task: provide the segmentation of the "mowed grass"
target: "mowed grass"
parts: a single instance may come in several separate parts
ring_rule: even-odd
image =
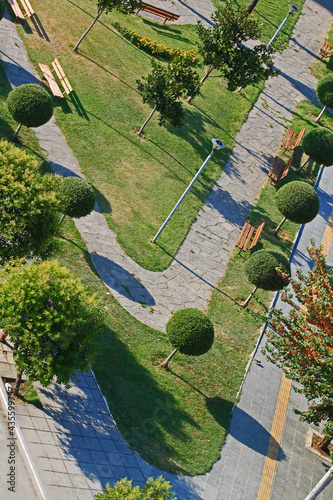
[[[56,120],[63,132],[86,177],[96,190],[98,201],[110,227],[114,230],[124,251],[142,266],[152,270],[161,270],[167,267],[189,229],[213,184],[219,176],[233,145],[233,139],[256,99],[260,88],[250,86],[241,94],[228,92],[219,78],[210,78],[203,87],[201,96],[195,99],[193,107],[184,102],[186,113],[184,127],[177,129],[167,125],[160,127],[156,115],[148,125],[144,138],[138,138],[137,131],[152,109],[148,104],[144,105],[136,89],[136,80],[149,73],[151,68],[151,57],[122,38],[112,26],[115,21],[170,47],[179,47],[183,49],[196,49],[196,26],[164,25],[136,16],[124,16],[115,12],[102,16],[82,43],[78,54],[72,53],[74,45],[91,22],[96,13],[95,3],[88,0],[60,0],[56,2],[46,0],[42,2],[31,2],[38,15],[38,21],[31,21],[19,30],[32,61],[38,70],[38,62],[50,64],[54,57],[58,58],[75,90],[70,97],[57,101]],[[216,153],[180,208],[175,214],[155,245],[150,241],[211,150],[211,140],[214,136],[226,143],[226,150]],[[275,25],[267,20],[265,40],[275,32]],[[284,9],[275,7],[277,21],[284,18]],[[269,5],[269,0],[262,0],[262,5]],[[201,76],[205,69],[201,66],[199,70]],[[287,4],[287,0],[282,0],[281,5]]]

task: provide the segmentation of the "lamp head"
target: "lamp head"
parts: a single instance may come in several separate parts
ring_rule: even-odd
[[[213,146],[213,150],[224,149],[225,147],[224,143],[221,141],[217,139],[213,138],[212,140]]]
[[[292,14],[290,13],[297,12],[295,13],[299,12],[298,8],[292,4],[290,4],[288,5],[290,10],[289,13]]]

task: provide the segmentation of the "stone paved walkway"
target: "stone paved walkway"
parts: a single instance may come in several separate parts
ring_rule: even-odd
[[[237,136],[233,154],[170,268],[162,273],[153,273],[141,269],[123,253],[98,210],[77,224],[84,237],[97,270],[119,302],[140,320],[156,328],[164,329],[172,311],[185,306],[205,308],[213,287],[224,272],[227,260],[248,211],[266,177],[268,165],[278,146],[285,126],[285,118],[290,118],[296,103],[305,97],[314,100],[316,80],[310,75],[308,69],[332,20],[332,4],[330,0],[307,0],[288,49],[276,57],[276,66],[282,70],[282,75],[270,81]],[[100,490],[108,480],[112,483],[124,474],[140,483],[148,477],[160,474],[129,449],[117,430],[104,402],[92,373],[87,373],[68,391],[56,385],[39,390],[44,406],[43,411],[23,406],[18,409],[18,421],[38,469],[48,498],[92,498],[93,493]],[[179,500],[255,500],[257,496],[281,379],[281,371],[262,359],[261,365],[252,365],[244,385],[240,402],[233,415],[230,432],[220,458],[208,474],[190,479],[164,474],[174,485]],[[292,404],[305,405],[301,398],[292,395],[278,463],[272,498],[290,500],[303,497],[322,475],[325,468],[319,459],[304,449],[305,425],[290,411]],[[0,54],[5,64],[9,80],[13,86],[38,80],[38,76],[30,64],[20,40],[8,16],[0,24]],[[58,129],[52,121],[35,131],[55,171],[60,173],[81,175],[77,164]],[[319,193],[329,193],[325,203],[332,204],[332,171],[326,169],[319,186]],[[321,213],[312,226],[305,226],[313,233],[323,234],[329,211],[321,207]],[[143,298],[155,309],[151,314],[137,302]],[[320,498],[327,500],[333,497],[332,488],[327,488]],[[295,254],[298,266],[304,249]],[[310,239],[304,229],[304,247]],[[131,292],[131,298],[124,291],[126,286]],[[203,233],[211,238],[206,238],[198,233]]]

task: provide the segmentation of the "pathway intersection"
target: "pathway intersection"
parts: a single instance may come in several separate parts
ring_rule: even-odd
[[[247,214],[267,176],[268,166],[278,147],[287,119],[291,118],[295,104],[304,98],[316,101],[316,80],[308,70],[333,19],[332,0],[306,0],[288,49],[276,56],[275,64],[282,72],[280,76],[269,81],[236,138],[232,155],[170,267],[162,273],[154,273],[142,269],[124,254],[97,207],[91,215],[76,222],[99,274],[121,305],[142,322],[162,330],[173,311],[185,307],[206,308],[212,289],[224,273],[228,259]],[[36,470],[46,499],[67,498],[89,499],[107,483],[126,476],[141,485],[147,477],[161,474],[132,452],[118,431],[93,375],[90,371],[81,378],[81,382],[66,390],[56,385],[38,390],[43,404],[43,410],[17,405],[17,419],[30,453],[29,465]],[[174,485],[178,500],[255,500],[258,495],[279,394],[282,372],[261,357],[261,363],[252,365],[244,384],[240,401],[233,414],[230,431],[219,460],[208,474],[191,478],[179,477],[163,474]],[[305,448],[306,425],[292,411],[293,406],[304,407],[305,401],[292,391],[286,410],[285,420],[272,488],[262,499],[290,500],[304,498],[325,472],[325,464]],[[13,24],[7,15],[0,25],[0,52],[11,86],[39,81],[38,75],[30,63]],[[333,169],[324,169],[317,188],[321,199],[321,210],[317,218],[303,229],[293,257],[293,266],[308,266],[305,250],[311,236],[320,242],[333,207]],[[55,172],[66,175],[81,175],[78,165],[56,124],[52,121],[35,130],[41,146],[47,153],[49,161]],[[331,484],[319,498],[327,500],[333,496]],[[6,364],[4,358],[10,359],[10,348],[0,364],[1,371]],[[189,2],[189,6],[203,15],[196,2]],[[153,315],[141,304],[143,300],[154,309]],[[173,2],[173,10],[177,10],[177,2]],[[329,262],[333,255],[330,247]]]

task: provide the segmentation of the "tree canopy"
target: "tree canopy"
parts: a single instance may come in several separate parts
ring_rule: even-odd
[[[102,329],[102,312],[98,300],[86,290],[81,282],[67,269],[61,266],[55,261],[47,261],[41,262],[31,261],[27,264],[20,260],[7,264],[0,268],[0,313],[2,325],[7,331],[14,345],[13,356],[19,374],[16,391],[20,383],[20,377],[24,371],[31,380],[39,380],[43,386],[49,385],[55,376],[58,383],[68,384],[70,376],[75,376],[76,371],[87,371],[96,349],[96,336]]]
[[[58,186],[59,200],[59,209],[64,215],[68,215],[69,217],[78,218],[83,217],[91,213],[94,207],[96,199],[94,191],[91,185],[83,179],[79,177],[70,176],[62,179]]]
[[[252,48],[246,47],[243,43],[252,40],[258,40],[260,35],[259,23],[250,17],[244,8],[234,8],[229,0],[225,7],[217,9],[212,17],[214,26],[207,28],[199,21],[197,27],[199,38],[199,49],[207,69],[203,82],[214,69],[218,70],[227,81],[227,88],[234,91],[240,86],[244,87],[255,84],[279,73],[273,67],[272,54],[274,49],[263,44],[259,44]]]
[[[55,192],[59,177],[49,174],[43,175],[39,174],[37,160],[14,145],[2,140],[0,144],[0,204],[1,208],[0,215],[1,230],[0,239],[0,264],[12,258],[38,256],[45,257],[50,249],[59,223],[58,202]]]
[[[317,85],[316,90],[317,95],[321,103],[324,104],[324,108],[316,119],[315,121],[318,122],[325,111],[327,107],[333,108],[333,73],[329,73],[320,79]]]
[[[285,314],[279,309],[273,309],[271,323],[273,328],[266,331],[268,341],[265,347],[268,359],[282,368],[288,378],[300,383],[302,385],[294,387],[295,391],[302,393],[306,397],[309,406],[307,411],[298,412],[301,416],[301,420],[318,424],[323,421],[333,421],[333,267],[328,266],[320,249],[315,248],[313,240],[307,251],[314,264],[312,270],[306,274],[298,270],[296,278],[291,280],[292,292],[284,292],[280,298],[290,306],[289,312]],[[333,437],[331,425],[326,425],[329,439]]]
[[[112,487],[108,483],[103,493],[98,493],[94,496],[95,500],[123,500],[127,499],[134,500],[145,500],[149,499],[160,500],[168,500],[174,498],[171,492],[172,487],[169,482],[165,481],[163,477],[159,476],[157,479],[149,478],[143,487],[136,486],[132,486],[132,481],[130,481],[126,478],[120,480]]]

